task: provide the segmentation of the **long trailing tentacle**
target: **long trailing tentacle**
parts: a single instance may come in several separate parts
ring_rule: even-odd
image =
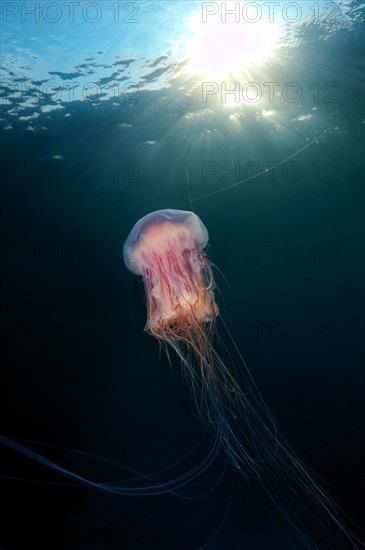
[[[216,334],[217,312],[212,295],[214,288],[214,279],[210,264],[203,252],[197,247],[182,263],[186,271],[178,274],[182,278],[179,290],[186,300],[186,305],[171,322],[165,319],[153,324],[147,323],[146,330],[161,342],[172,347],[181,360],[184,372],[191,388],[196,410],[200,416],[206,419],[234,465],[247,480],[271,514],[278,509],[283,520],[295,536],[296,542],[305,548],[357,549],[365,545],[357,535],[339,506],[325,493],[314,476],[299,458],[278,429],[274,418],[259,391],[237,347],[229,333],[228,337],[231,341],[232,353],[228,352],[227,345],[218,347],[219,341]],[[205,284],[190,284],[188,288],[184,288],[184,281],[192,279],[189,261],[199,261],[201,277]],[[201,316],[201,302],[209,309],[209,315]],[[222,320],[222,327],[228,332]]]

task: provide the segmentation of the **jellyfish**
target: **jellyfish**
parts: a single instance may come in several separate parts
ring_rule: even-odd
[[[298,544],[306,548],[360,548],[363,543],[340,508],[322,488],[315,477],[304,464],[278,429],[275,419],[265,402],[221,316],[216,299],[217,290],[212,266],[205,252],[209,238],[207,229],[195,212],[165,209],[147,214],[136,223],[125,242],[123,252],[126,267],[133,273],[143,278],[147,305],[147,319],[145,331],[157,339],[167,352],[172,348],[180,359],[184,375],[189,382],[196,412],[203,417],[235,467],[246,479],[268,511]],[[218,328],[223,330],[224,339]]]

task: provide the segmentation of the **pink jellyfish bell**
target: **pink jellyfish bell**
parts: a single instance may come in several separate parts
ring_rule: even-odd
[[[178,338],[188,339],[191,345],[202,344],[202,326],[207,323],[213,323],[219,310],[214,299],[214,279],[210,264],[203,251],[208,243],[208,231],[198,216],[191,212],[169,209],[165,209],[148,214],[137,222],[126,240],[123,251],[125,264],[132,273],[143,276],[147,301],[148,316],[145,330],[154,336],[171,344]]]

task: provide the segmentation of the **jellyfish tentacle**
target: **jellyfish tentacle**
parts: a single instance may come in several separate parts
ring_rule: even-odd
[[[329,497],[297,456],[278,429],[274,416],[266,404],[221,316],[214,295],[215,286],[212,266],[203,250],[208,244],[208,233],[202,222],[194,213],[175,210],[163,210],[148,215],[136,224],[125,244],[126,264],[131,271],[136,272],[128,256],[131,242],[140,241],[138,252],[139,273],[144,277],[148,306],[145,330],[165,346],[170,346],[180,358],[186,378],[190,384],[195,408],[199,416],[204,417],[233,464],[265,502],[268,509],[276,508],[301,543],[310,548],[326,547],[335,549],[356,548],[363,545],[353,530],[344,525],[345,516],[333,500]],[[218,317],[229,338],[227,345],[223,345],[216,329]],[[228,342],[233,349],[228,352]]]

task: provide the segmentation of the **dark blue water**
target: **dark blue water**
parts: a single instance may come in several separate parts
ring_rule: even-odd
[[[93,12],[57,18],[52,7],[37,19],[22,12],[21,2],[6,2],[3,8],[1,138],[3,337],[1,383],[1,434],[29,441],[24,444],[56,463],[97,482],[126,480],[131,474],[120,468],[67,450],[84,451],[146,473],[173,465],[192,450],[204,433],[205,424],[194,416],[189,389],[177,359],[172,355],[172,367],[153,339],[143,332],[146,317],[143,284],[124,267],[120,248],[135,222],[149,212],[164,208],[194,209],[210,232],[208,255],[227,280],[217,271],[220,311],[281,429],[333,498],[359,524],[363,523],[364,322],[363,291],[364,269],[363,36],[361,4],[354,2],[331,4],[336,17],[323,7],[314,23],[305,12],[294,26],[278,22],[280,48],[258,65],[244,65],[233,76],[201,77],[189,70],[184,41],[188,19],[201,10],[199,2],[157,2],[120,3],[124,15],[139,21],[112,26],[109,2],[100,3],[101,18],[92,23]],[[229,467],[222,452],[203,475],[181,490],[181,495],[121,496],[81,485],[8,448],[1,447],[1,496],[6,505],[1,517],[0,544],[3,548],[194,550],[203,547],[209,550],[282,550],[292,547],[238,474]],[[210,450],[213,436],[208,436],[196,450],[161,479],[175,478],[201,462]],[[238,82],[240,100],[227,105],[221,90]],[[86,81],[96,83],[99,93],[66,95],[76,83],[79,91]],[[246,94],[248,81],[263,94],[254,100]],[[204,98],[205,82],[213,83],[215,93]]]

